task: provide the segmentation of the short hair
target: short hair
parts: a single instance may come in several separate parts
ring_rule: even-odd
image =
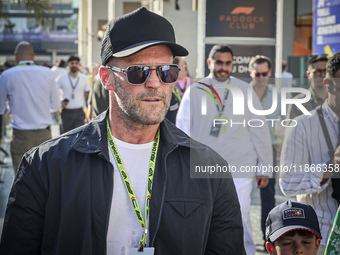
[[[76,61],[80,62],[80,58],[76,55],[71,55],[68,60],[67,63],[71,62],[72,61]]]
[[[17,44],[17,45],[14,52],[16,54],[21,58],[24,56],[34,56],[34,51],[32,46],[29,42],[25,41],[22,41]]]
[[[328,61],[326,65],[326,76],[330,78],[334,78],[335,77],[335,73],[340,69],[340,52],[339,52],[335,54],[334,54]]]
[[[208,59],[212,60],[216,53],[219,52],[223,53],[228,52],[232,55],[233,58],[233,52],[231,48],[229,47],[231,46],[220,44],[216,44],[218,45],[214,45],[210,51]]]
[[[64,60],[60,59],[59,59],[56,64],[57,67],[66,67],[66,64]]]
[[[315,55],[313,56],[312,56],[308,63],[308,71],[309,71],[313,68],[313,64],[317,63],[318,62],[327,62],[328,60],[327,56],[325,55]]]
[[[287,62],[284,60],[282,60],[282,71],[285,71],[287,67]]]
[[[271,60],[267,57],[263,55],[257,55],[253,57],[252,58],[249,63],[249,69],[252,70],[255,63],[256,64],[261,64],[266,63],[268,64],[268,68],[271,69]]]

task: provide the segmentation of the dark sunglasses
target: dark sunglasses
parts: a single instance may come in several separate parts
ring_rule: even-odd
[[[263,75],[261,76],[266,77],[268,74],[268,72],[264,72],[260,73],[259,72],[255,73],[256,78],[257,77],[261,77],[259,76]]]
[[[112,71],[116,71],[125,73],[127,78],[128,83],[132,85],[140,85],[144,84],[147,80],[151,73],[151,70],[156,70],[158,76],[161,82],[167,84],[173,83],[177,81],[179,76],[180,69],[178,65],[172,64],[168,65],[156,65],[156,68],[150,68],[150,66],[144,65],[134,65],[130,66],[125,69],[117,68],[119,67],[109,66],[105,66],[108,68],[112,70]]]

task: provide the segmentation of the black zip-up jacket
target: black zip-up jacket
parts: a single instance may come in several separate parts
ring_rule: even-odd
[[[0,247],[0,254],[6,255],[15,254],[24,254],[101,255],[106,254],[106,241],[113,189],[113,167],[110,163],[105,122],[107,111],[90,123],[44,143],[25,154],[11,191],[7,208]],[[210,148],[192,140],[168,121],[164,120],[160,126],[161,137],[157,159],[150,208],[149,224],[150,246],[155,247],[155,254],[165,255],[170,254],[244,254],[243,232],[240,208],[233,181],[228,173],[224,177],[230,178],[190,178],[190,166],[213,165],[228,165],[225,161]]]

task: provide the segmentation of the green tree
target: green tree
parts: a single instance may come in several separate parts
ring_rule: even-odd
[[[53,0],[12,0],[10,4],[16,4],[19,6],[24,5],[26,10],[28,14],[33,15],[35,16],[37,23],[43,26],[49,22],[50,22],[50,12],[53,8],[53,6],[51,2]],[[4,2],[9,2],[4,0],[0,0],[0,18],[4,18],[4,19],[8,20],[8,15],[3,11]]]

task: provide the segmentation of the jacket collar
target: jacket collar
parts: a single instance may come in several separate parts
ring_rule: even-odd
[[[71,147],[76,150],[83,153],[98,153],[104,156],[109,161],[108,145],[107,141],[106,124],[106,119],[110,110],[107,110],[95,118],[92,122],[82,128],[82,131]],[[165,152],[170,151],[178,145],[180,146],[191,147],[190,138],[183,132],[166,119],[160,123],[160,129],[161,139]]]
[[[106,159],[109,159],[108,148],[107,144],[106,123],[106,118],[108,114],[108,110],[102,113],[95,118],[92,122],[87,125],[83,126],[80,133],[78,137],[75,141],[70,147],[80,152],[89,154],[96,153],[103,154]]]

